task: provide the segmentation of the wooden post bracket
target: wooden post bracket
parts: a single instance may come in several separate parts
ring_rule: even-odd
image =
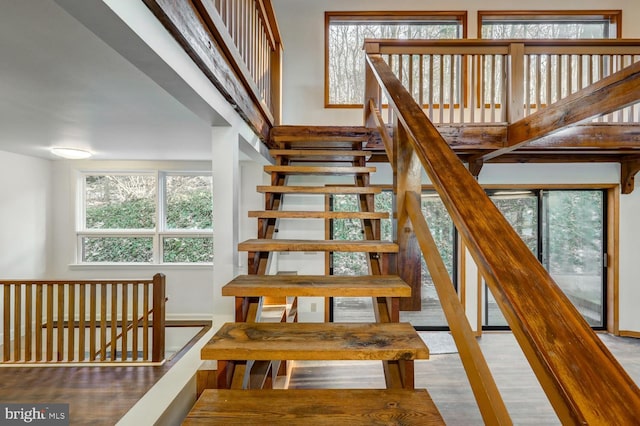
[[[620,161],[621,167],[621,176],[620,180],[622,192],[624,194],[629,194],[633,192],[634,188],[634,178],[636,174],[640,171],[640,156],[633,156],[624,158]]]

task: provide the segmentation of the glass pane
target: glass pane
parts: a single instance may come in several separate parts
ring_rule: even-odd
[[[537,256],[538,250],[538,198],[536,193],[532,191],[515,191],[494,191],[489,194],[491,199],[532,252]],[[507,325],[506,321],[497,305],[493,296],[485,283],[485,304],[484,325],[501,327]]]
[[[329,60],[328,70],[329,76],[329,104],[362,104],[362,97],[364,93],[364,52],[362,48],[365,38],[416,39],[452,39],[460,37],[461,25],[456,21],[421,22],[417,19],[411,22],[404,21],[387,22],[367,20],[363,21],[344,20],[332,19],[329,28],[328,40]]]
[[[87,175],[85,179],[85,214],[86,220],[85,225],[87,229],[154,229],[156,213],[156,180],[154,176],[146,175]]]
[[[207,237],[167,237],[163,239],[163,262],[168,263],[209,263],[213,262],[213,238]]]
[[[545,207],[543,243],[544,250],[543,263],[554,279],[591,326],[604,326],[604,305],[603,294],[604,270],[603,266],[605,225],[604,210],[604,192],[599,191],[545,191]]]
[[[166,178],[166,198],[167,200],[166,225],[168,229],[212,229],[212,176],[178,175],[168,175]]]
[[[447,211],[438,195],[434,192],[422,194],[422,211],[424,215],[441,256],[453,282],[453,273],[455,266],[455,237],[454,226]],[[423,258],[421,264],[422,289],[421,294],[421,311],[412,312],[412,311],[401,312],[400,317],[401,321],[408,321],[415,326],[430,327],[444,327],[448,325],[438,297],[435,286]]]
[[[483,23],[482,30],[482,38],[492,39],[588,39],[609,38],[609,20],[598,22],[577,22],[573,21],[561,22],[552,22],[548,21],[534,22],[503,22],[495,21],[488,23]]]
[[[85,262],[115,262],[148,263],[153,261],[153,239],[149,237],[83,237],[82,242],[82,260]]]

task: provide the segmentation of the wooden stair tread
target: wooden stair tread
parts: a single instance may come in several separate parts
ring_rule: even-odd
[[[368,252],[394,253],[398,252],[398,245],[392,242],[375,240],[362,240],[358,241],[348,240],[305,240],[283,239],[250,239],[238,244],[238,251],[244,251],[257,252],[280,251],[335,252]]]
[[[279,185],[277,186],[257,186],[257,192],[264,193],[288,193],[311,194],[377,194],[381,192],[381,188],[368,186],[367,187],[345,186],[283,186]]]
[[[269,152],[272,156],[276,157],[276,156],[299,159],[325,159],[325,158],[344,161],[351,161],[355,158],[362,157],[367,157],[372,155],[370,151],[347,149],[271,149]]]
[[[266,173],[277,173],[293,175],[309,174],[310,175],[344,175],[374,173],[377,169],[374,167],[365,167],[343,166],[265,166],[264,169]]]
[[[411,287],[399,277],[395,275],[338,276],[282,275],[239,275],[222,288],[222,295],[241,297],[269,296],[284,297],[288,296],[307,297],[409,297],[411,293]]]
[[[213,424],[236,425],[261,424],[278,425],[284,424],[294,426],[321,425],[333,426],[339,424],[365,426],[376,424],[393,424],[430,426],[435,425],[444,425],[444,420],[427,391],[423,389],[415,390],[393,389],[308,389],[272,390],[242,390],[206,389],[186,417],[183,425],[194,425]]]
[[[265,211],[248,211],[248,217],[267,218],[297,218],[306,219],[311,218],[320,219],[387,219],[389,216],[388,212],[347,212],[325,211],[295,211],[273,210],[269,210]]]
[[[225,323],[205,346],[201,350],[202,360],[365,360],[404,360],[429,359],[429,351],[411,324],[407,323]]]

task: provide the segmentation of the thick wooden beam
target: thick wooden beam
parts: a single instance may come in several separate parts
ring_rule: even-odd
[[[270,128],[273,124],[253,100],[249,92],[243,85],[222,53],[223,51],[211,33],[209,33],[197,11],[190,2],[181,2],[169,0],[143,0],[147,6],[192,59],[201,70],[229,103],[235,106],[237,111],[263,141],[267,141]]]
[[[508,126],[508,146],[481,156],[486,161],[514,150],[528,142],[554,133],[583,121],[599,117],[621,109],[636,102],[640,99],[640,63],[636,63],[587,87],[572,94],[563,99],[520,120]]]
[[[640,171],[640,156],[636,156],[634,157],[626,158],[620,162],[621,164],[621,189],[623,194],[630,194],[634,189],[635,185],[634,178],[636,174]]]
[[[640,390],[593,331],[479,185],[437,131],[380,55],[367,55],[367,63],[376,70],[376,78],[411,138],[416,152],[493,294],[517,340],[561,421],[566,424],[632,424],[637,422],[637,414],[640,410]]]

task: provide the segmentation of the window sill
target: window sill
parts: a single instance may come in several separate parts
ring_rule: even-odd
[[[187,269],[191,270],[200,269],[213,269],[213,263],[205,264],[175,263],[155,264],[143,264],[121,263],[97,263],[93,264],[89,263],[83,263],[79,264],[76,263],[67,265],[70,270],[113,269],[147,269],[151,270],[166,269]]]

